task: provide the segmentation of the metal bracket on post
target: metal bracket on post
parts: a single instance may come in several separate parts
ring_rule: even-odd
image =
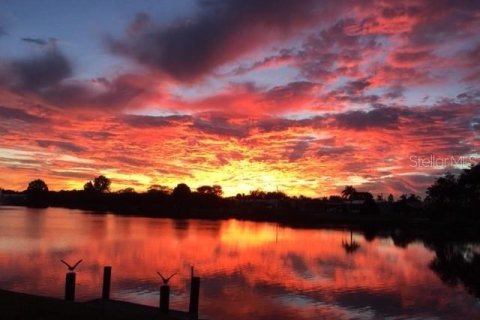
[[[82,260],[77,261],[73,266],[63,260],[59,260],[68,267],[68,271],[66,275],[65,288],[65,300],[70,301],[74,301],[75,299],[75,293],[76,277],[76,273],[74,272],[75,268],[84,260],[80,259]]]
[[[157,270],[157,273],[160,277],[162,279],[162,283],[163,283],[160,288],[160,311],[163,313],[167,314],[169,311],[169,303],[170,287],[168,284],[169,280],[175,275],[176,275],[176,272],[166,278],[159,272]]]

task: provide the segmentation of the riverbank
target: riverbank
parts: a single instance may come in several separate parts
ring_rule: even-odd
[[[126,302],[114,300],[101,300],[99,299],[86,302],[71,302],[53,298],[34,295],[3,290],[0,289],[0,307],[2,319],[29,320],[37,319],[48,320],[83,320],[87,319],[92,320],[129,320],[133,319],[138,320],[183,320],[190,319],[188,313],[174,310],[172,309],[168,315],[161,314],[158,308]]]
[[[326,212],[322,209],[315,211],[298,210],[297,214],[293,214],[292,210],[285,211],[280,208],[264,208],[257,210],[253,207],[248,208],[242,207],[222,207],[209,211],[199,208],[195,210],[180,210],[173,208],[159,208],[155,211],[150,210],[142,211],[138,208],[126,207],[116,210],[110,210],[87,204],[81,205],[50,205],[54,207],[83,210],[95,214],[112,214],[133,217],[167,218],[178,220],[195,219],[217,221],[232,219],[243,221],[277,223],[283,226],[306,229],[333,229],[350,230],[362,233],[367,240],[372,240],[378,237],[391,237],[397,245],[403,246],[411,242],[418,240],[426,242],[453,241],[461,241],[480,242],[480,221],[465,219],[457,219],[431,220],[420,212],[414,212],[402,213],[389,211],[372,214],[345,211],[341,212]]]

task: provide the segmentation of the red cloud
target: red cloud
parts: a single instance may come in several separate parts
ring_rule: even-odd
[[[411,167],[410,155],[467,156],[479,151],[479,93],[473,89],[479,78],[479,7],[474,1],[353,1],[236,1],[202,2],[200,11],[189,22],[160,27],[145,14],[138,15],[122,39],[111,39],[108,43],[111,50],[143,66],[133,71],[86,80],[77,78],[70,60],[56,44],[50,44],[31,57],[2,61],[0,72],[0,185],[21,189],[34,177],[44,178],[53,189],[81,187],[85,181],[100,173],[110,176],[118,188],[133,184],[139,190],[155,183],[174,185],[181,180],[193,185],[219,183],[229,195],[259,187],[267,189],[278,186],[295,194],[321,195],[333,192],[350,183],[380,193],[419,192],[444,169]],[[227,64],[230,72],[216,72]],[[421,87],[429,97],[418,97]]]

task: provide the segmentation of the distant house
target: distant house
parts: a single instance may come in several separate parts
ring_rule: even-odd
[[[355,192],[354,194],[353,192],[351,199],[350,198],[350,203],[356,205],[362,205],[374,201],[373,195],[369,192]]]
[[[377,212],[377,208],[372,194],[369,192],[359,192],[355,191],[348,199],[342,199],[341,204],[338,199],[330,200],[330,211],[356,213],[372,213]]]

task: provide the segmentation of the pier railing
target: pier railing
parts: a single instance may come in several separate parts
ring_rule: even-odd
[[[190,294],[188,314],[189,319],[198,319],[199,311],[200,280],[200,277],[194,275],[194,270],[192,266],[190,280]],[[83,260],[78,261],[75,265],[71,266],[66,262],[62,260],[62,261],[68,268],[65,279],[65,293],[64,298],[65,300],[74,302],[75,300],[76,274],[75,269]],[[164,278],[161,274],[157,272],[160,276],[163,282],[160,287],[159,291],[160,295],[159,304],[158,308],[160,313],[165,314],[169,314],[170,310],[170,288],[168,281],[176,274],[172,274],[169,278]],[[112,276],[112,266],[105,266],[103,270],[103,278],[101,298],[102,300],[106,301],[110,300],[110,296]]]

